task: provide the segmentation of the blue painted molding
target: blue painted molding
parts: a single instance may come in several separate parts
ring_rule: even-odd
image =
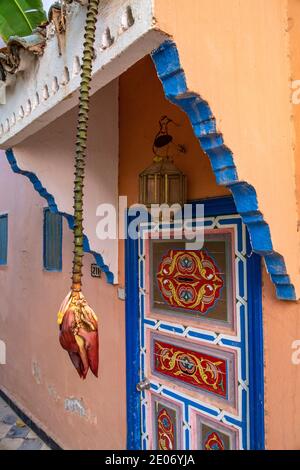
[[[127,421],[127,450],[141,450],[141,442],[140,425],[141,421],[140,394],[137,390],[136,386],[140,380],[140,339],[139,316],[139,292],[138,269],[138,240],[134,240],[127,238],[125,241],[125,275],[126,297],[126,320],[125,324],[126,332],[126,379]],[[129,226],[131,219],[129,216],[127,222]]]
[[[179,107],[188,115],[195,134],[203,150],[209,158],[216,178],[217,184],[226,186],[232,193],[237,210],[248,229],[253,251],[264,257],[267,269],[276,288],[277,298],[285,300],[296,300],[295,289],[286,270],[285,262],[282,256],[274,251],[269,226],[264,219],[263,215],[259,210],[256,192],[253,186],[239,179],[232,152],[224,143],[222,134],[217,131],[215,118],[208,103],[197,94],[188,90],[184,72],[181,66],[178,52],[175,42],[168,40],[152,53],[152,59],[156,68],[157,74],[162,83],[165,94],[168,100]]]
[[[193,219],[197,215],[194,209],[197,204],[204,204],[204,216],[207,217],[216,216],[216,213],[218,216],[225,215],[230,215],[237,214],[236,206],[232,196],[227,196],[223,197],[211,197],[211,198],[188,201],[192,204],[193,210]]]
[[[264,404],[264,351],[263,328],[262,295],[262,280],[261,257],[253,252],[249,237],[249,233],[247,233],[247,281],[248,303],[248,332],[249,364],[249,381],[250,403],[250,415],[251,419],[250,432],[250,448],[254,450],[265,450],[265,427]]]
[[[59,211],[56,203],[54,198],[47,190],[42,184],[38,177],[34,173],[29,171],[23,170],[19,167],[12,149],[8,149],[6,152],[6,156],[9,163],[12,169],[15,173],[27,177],[32,184],[34,188],[39,194],[42,197],[46,200],[49,208],[53,212],[62,215],[67,222],[70,229],[73,230],[74,222],[74,217],[67,213]],[[97,264],[105,274],[108,283],[113,285],[114,279],[114,274],[109,270],[109,266],[105,264],[104,260],[101,254],[91,250],[88,238],[85,234],[84,237],[84,250],[85,252],[93,255]]]

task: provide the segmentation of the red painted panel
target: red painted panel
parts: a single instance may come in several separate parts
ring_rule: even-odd
[[[166,407],[163,407],[159,412],[157,418],[157,426],[158,430],[157,435],[157,446],[158,450],[172,450],[176,449],[175,436],[174,429],[175,425],[174,418],[169,413]]]
[[[222,439],[218,433],[216,432],[211,432],[206,438],[204,445],[205,450],[209,451],[212,450],[220,450],[224,451],[225,449],[225,447]]]
[[[219,297],[224,282],[214,261],[205,250],[170,250],[162,259],[157,275],[158,284],[160,291],[164,298],[172,307],[193,310],[205,314],[209,308],[213,306]]]
[[[227,397],[227,365],[226,360],[202,353],[198,351],[194,351],[156,340],[154,342],[154,351],[155,357],[154,366],[156,371],[165,375],[210,392],[223,397]]]

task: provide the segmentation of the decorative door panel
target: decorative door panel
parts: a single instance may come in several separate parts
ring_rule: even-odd
[[[239,449],[239,434],[238,430],[221,422],[216,422],[216,420],[209,417],[194,410],[191,417],[192,428],[195,429],[192,438],[192,448],[202,450],[230,450]]]
[[[149,434],[149,439],[151,439],[150,447],[159,450],[163,450],[182,449],[182,428],[181,424],[182,420],[182,406],[174,401],[165,399],[159,395],[152,393],[151,396],[151,409],[153,413],[149,422],[149,426],[153,428]]]
[[[233,385],[236,383],[236,353],[227,348],[211,347],[204,344],[186,339],[173,339],[170,334],[147,331],[146,334],[149,339],[147,342],[147,358],[146,367],[149,379],[168,385],[172,383],[174,387],[178,386],[196,399],[200,397],[202,401],[212,403],[221,406],[225,409],[233,410],[237,408],[237,387]]]
[[[151,223],[140,226],[142,235],[138,242],[140,331],[140,383],[145,385],[140,390],[141,408],[141,440],[143,449],[175,450],[180,449],[224,450],[229,449],[250,449],[248,329],[246,230],[239,215],[205,218],[204,242],[202,246],[187,239],[176,239],[176,225],[167,240],[163,228],[153,233]],[[203,227],[203,221],[191,220],[185,225],[194,231]]]
[[[231,228],[222,230],[206,230],[203,250],[191,249],[193,243],[181,240],[149,239],[145,245],[145,264],[146,312],[148,317],[169,319],[173,322],[178,320],[199,327],[199,319],[202,328],[212,329],[217,328],[226,331],[234,331],[235,309],[233,284],[235,267],[234,262],[233,231]],[[175,230],[172,236],[176,236]]]

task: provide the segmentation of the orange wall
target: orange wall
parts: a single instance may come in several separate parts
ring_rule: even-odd
[[[300,365],[293,364],[292,355],[295,351],[292,347],[293,342],[300,339],[300,302],[285,302],[276,299],[274,288],[268,276],[264,270],[263,283],[263,303],[265,371],[265,415],[266,437],[266,448],[272,450],[285,449],[300,450],[300,400],[299,396],[300,382]]]
[[[7,349],[7,365],[0,365],[0,387],[59,444],[66,449],[122,449],[126,447],[125,346],[124,315],[124,302],[118,300],[116,287],[107,284],[105,276],[100,280],[90,277],[90,264],[95,261],[92,256],[86,255],[84,262],[84,293],[97,314],[99,319],[100,357],[99,376],[98,380],[89,373],[86,381],[80,380],[66,353],[59,345],[56,317],[61,302],[70,288],[70,280],[72,245],[72,234],[65,222],[63,229],[63,273],[45,272],[42,265],[43,239],[43,214],[44,200],[34,190],[27,178],[14,174],[10,168],[3,152],[0,152],[0,174],[1,182],[0,213],[9,213],[9,239],[8,266],[0,268],[0,339],[5,341]],[[82,399],[86,412],[85,417],[65,409],[65,399]]]
[[[274,250],[284,256],[288,271],[300,298],[300,281],[299,270],[300,266],[299,233],[296,228],[298,220],[295,194],[294,129],[291,116],[292,112],[290,80],[291,71],[290,54],[290,39],[288,13],[288,0],[154,0],[156,27],[170,35],[178,47],[181,63],[186,75],[189,90],[199,93],[209,103],[217,121],[217,127],[223,133],[225,143],[233,152],[239,179],[253,185],[257,191],[259,206],[271,230]]]
[[[299,39],[300,35],[300,2],[297,0],[289,0],[288,5],[288,22],[287,26],[289,31],[290,47],[291,73],[291,95],[294,93],[295,102],[293,102],[292,115],[292,121],[294,125],[295,133],[295,155],[296,177],[296,191],[298,215],[298,220],[300,220],[300,175],[300,43]],[[293,82],[295,87],[293,89]]]

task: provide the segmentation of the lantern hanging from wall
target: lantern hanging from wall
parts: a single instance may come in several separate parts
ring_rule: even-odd
[[[154,158],[152,164],[139,175],[140,203],[150,208],[152,204],[158,205],[167,204],[169,205],[178,204],[182,207],[186,202],[186,196],[187,190],[186,177],[183,172],[176,167],[173,162],[172,155],[173,151],[184,153],[186,149],[181,145],[177,145],[168,131],[168,124],[173,121],[166,116],[160,119],[160,129],[154,140],[153,147]]]

